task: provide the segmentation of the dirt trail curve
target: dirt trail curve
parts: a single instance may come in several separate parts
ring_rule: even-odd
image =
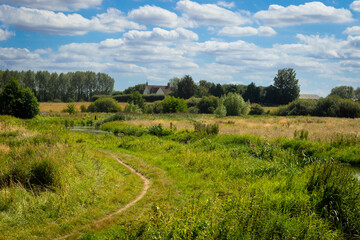
[[[108,220],[114,216],[126,210],[132,206],[137,202],[143,198],[147,192],[151,184],[150,180],[147,178],[142,174],[121,160],[115,155],[111,153],[101,150],[100,151],[102,152],[109,155],[116,160],[117,160],[117,162],[125,167],[133,173],[137,175],[142,179],[143,183],[143,188],[139,195],[132,201],[127,204],[123,207],[112,213],[100,219],[96,220],[92,223],[84,226],[80,229],[78,231],[86,228],[87,227],[100,224]],[[66,239],[74,235],[79,232],[76,231],[67,235],[56,238],[54,240]]]

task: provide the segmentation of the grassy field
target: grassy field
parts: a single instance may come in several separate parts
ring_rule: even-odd
[[[56,237],[76,231],[72,238],[87,239],[357,239],[360,233],[360,182],[343,162],[359,163],[360,145],[358,120],[303,117],[286,118],[282,117],[216,118],[209,115],[176,114],[164,115],[126,115],[127,121],[104,121],[109,115],[98,115],[98,119],[104,123],[99,127],[115,134],[99,134],[75,133],[65,129],[65,125],[94,125],[94,115],[88,113],[69,116],[44,116],[25,121],[7,117],[0,117],[0,179],[12,179],[8,181],[1,180],[0,199],[0,239],[36,239]],[[102,151],[114,154],[149,178],[152,183],[144,198],[127,210],[103,224],[80,228],[113,211],[135,198],[141,188],[141,180],[120,166]],[[32,177],[41,162],[53,167],[54,181],[47,184],[38,184]],[[219,135],[194,131],[194,122],[219,125]],[[16,176],[18,172],[24,172],[25,180]],[[317,128],[330,132],[328,136]]]
[[[66,109],[69,103],[65,103],[61,102],[62,103],[46,102],[40,102],[40,112],[50,112],[59,113],[63,110]],[[90,102],[75,102],[70,104],[74,104],[77,111],[80,111],[80,106],[83,105],[87,107],[92,103]],[[123,110],[127,104],[128,103],[120,103],[120,101],[118,104]]]

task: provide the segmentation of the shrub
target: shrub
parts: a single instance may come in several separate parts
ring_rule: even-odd
[[[36,98],[32,92],[27,88],[22,88],[16,79],[17,78],[12,78],[4,87],[3,91],[0,95],[0,114],[5,114],[24,119],[29,119],[35,117],[39,112],[39,104]]]
[[[162,101],[155,101],[152,106],[153,108],[153,113],[161,113],[163,112],[163,108]]]
[[[218,106],[219,102],[219,98],[214,96],[203,96],[197,105],[200,112],[201,113],[207,113],[212,114]]]
[[[193,107],[197,107],[199,102],[200,102],[201,98],[192,97],[186,100],[186,105],[187,103],[188,108]]]
[[[121,111],[121,109],[118,105],[117,101],[111,98],[99,98],[94,102],[89,105],[88,110],[90,112],[116,112]]]
[[[323,116],[336,117],[338,110],[338,103],[340,99],[338,96],[328,96],[330,97],[322,98],[317,102],[315,111],[315,115],[319,116]]]
[[[72,104],[68,104],[66,109],[63,110],[63,112],[66,112],[70,114],[73,114],[77,112],[75,106],[75,104],[71,103]]]
[[[197,114],[201,111],[195,106],[191,107],[189,107],[188,110],[189,113]]]
[[[80,108],[81,112],[86,112],[87,111],[87,107],[85,105],[81,105]]]
[[[252,115],[263,115],[265,111],[264,112],[264,108],[261,105],[257,104],[251,104],[250,106],[250,110],[249,114]]]
[[[157,124],[159,125],[155,125],[148,128],[147,130],[149,134],[157,136],[166,136],[172,134],[172,130],[171,129],[167,129],[163,128],[161,124]]]
[[[143,113],[141,108],[137,105],[132,102],[131,102],[129,103],[128,103],[124,109],[124,112],[133,113],[141,113],[139,114]]]
[[[280,107],[276,113],[277,115],[284,116],[290,116],[309,115],[314,115],[315,113],[316,105],[316,101],[307,99],[299,99],[294,101],[283,107]]]
[[[128,103],[134,103],[132,104],[136,105],[142,109],[144,108],[145,104],[145,102],[142,96],[143,95],[138,92],[139,91],[134,91],[131,95],[129,99],[128,98]]]
[[[195,123],[194,124],[194,128],[195,132],[198,132],[202,134],[213,135],[217,135],[219,131],[219,124],[205,124],[197,122]]]
[[[117,121],[124,121],[129,118],[122,114],[115,114],[113,115],[112,115],[104,119],[97,122],[95,126],[98,128],[101,125],[108,122]]]
[[[249,103],[244,101],[240,94],[230,92],[226,95],[222,97],[220,103],[221,103],[225,106],[226,110],[226,115],[229,116],[234,116],[247,115],[249,111],[250,107],[248,106],[250,105]]]
[[[225,117],[227,113],[226,108],[222,103],[220,103],[217,108],[214,112],[218,117]]]
[[[339,101],[336,115],[339,117],[356,118],[360,117],[360,104],[351,100],[347,99],[340,99]]]
[[[57,173],[56,175],[56,170],[52,162],[48,160],[44,160],[39,162],[34,163],[32,167],[31,168],[29,182],[32,185],[38,185],[44,187],[48,187],[56,185],[57,181],[56,180]]]
[[[163,112],[166,113],[171,113],[184,112],[188,112],[188,109],[185,100],[180,98],[176,98],[172,96],[168,96],[162,103],[163,107]]]

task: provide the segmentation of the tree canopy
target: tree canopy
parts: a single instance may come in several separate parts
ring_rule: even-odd
[[[345,99],[349,99],[353,100],[355,97],[355,93],[353,87],[349,86],[337,86],[339,87],[332,88],[331,93],[330,92],[329,96],[339,96],[341,98]]]
[[[275,87],[277,91],[278,97],[277,99],[279,104],[287,104],[291,102],[299,97],[300,90],[300,86],[298,84],[298,79],[296,79],[296,73],[294,69],[290,68],[285,68],[283,69],[279,69],[277,74],[274,79],[274,87]]]
[[[39,104],[36,98],[32,92],[27,88],[23,88],[13,76],[7,84],[5,84],[3,92],[0,95],[0,113],[3,114],[14,116],[19,118],[28,119],[35,117],[39,112]]]

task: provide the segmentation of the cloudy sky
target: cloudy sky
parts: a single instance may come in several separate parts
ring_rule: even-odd
[[[196,82],[202,79],[218,83],[248,84],[254,82],[258,85],[271,85],[278,68],[292,67],[296,70],[302,93],[312,93],[326,96],[333,87],[341,85],[360,87],[360,1],[330,0],[308,2],[296,0],[292,1],[267,1],[165,0],[131,0],[127,1],[105,0],[0,0],[0,68],[16,70],[47,70],[51,72],[87,71],[104,72],[116,79],[115,90],[122,90],[129,86],[147,81],[151,84],[166,84],[170,78],[190,74]]]

